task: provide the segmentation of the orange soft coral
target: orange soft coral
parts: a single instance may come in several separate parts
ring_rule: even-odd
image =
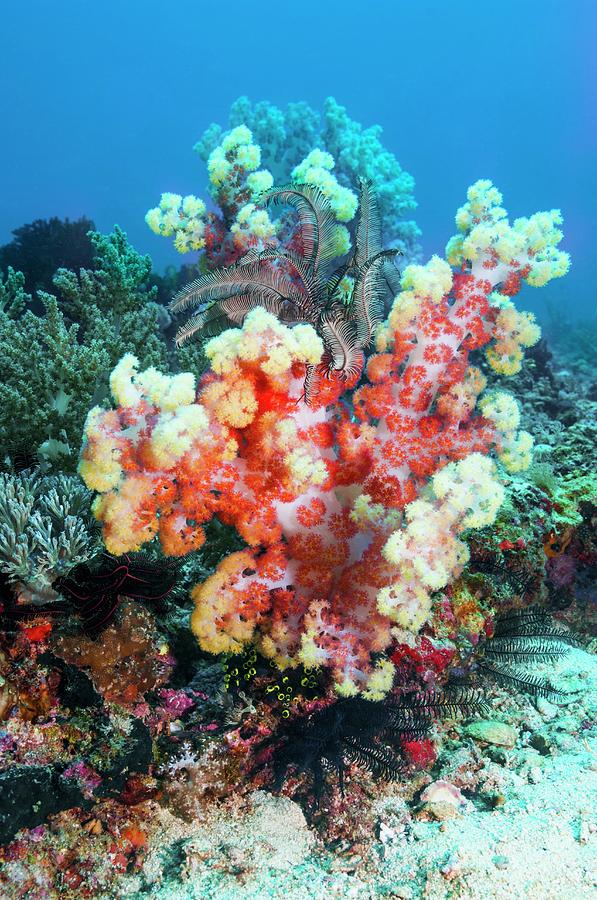
[[[459,263],[458,273],[436,256],[425,266],[408,266],[388,318],[377,331],[377,350],[366,363],[368,382],[357,388],[365,360],[355,357],[349,373],[332,371],[321,340],[312,325],[285,326],[259,306],[245,317],[242,327],[226,331],[205,346],[212,366],[196,388],[192,374],[166,376],[151,369],[139,374],[135,358],[125,356],[111,377],[116,410],[93,409],[89,414],[80,470],[88,486],[99,492],[94,509],[111,553],[133,550],[158,535],[165,553],[178,556],[202,546],[202,525],[215,515],[238,531],[249,547],[224,559],[210,578],[194,589],[193,629],[203,649],[213,653],[239,652],[250,642],[282,668],[299,664],[329,668],[338,693],[380,697],[391,688],[394,667],[383,655],[395,639],[412,641],[431,613],[432,595],[460,572],[468,554],[460,533],[492,522],[503,493],[488,453],[496,446],[504,466],[515,457],[517,417],[502,395],[477,402],[486,385],[481,372],[469,364],[469,351],[486,345],[494,367],[509,371],[536,336],[533,324],[494,290],[506,282],[510,294],[525,276],[543,284],[552,254],[531,265],[549,221],[518,220],[511,229],[489,185],[475,185],[457,219],[462,234],[450,243],[449,259]]]

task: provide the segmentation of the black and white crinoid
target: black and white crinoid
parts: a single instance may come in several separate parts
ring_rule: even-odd
[[[496,619],[494,635],[484,643],[477,663],[478,669],[506,687],[512,687],[548,699],[557,699],[563,697],[563,692],[553,687],[547,679],[528,670],[542,663],[552,663],[580,644],[579,640],[563,626],[556,622],[547,611],[534,607],[523,610],[514,610]]]

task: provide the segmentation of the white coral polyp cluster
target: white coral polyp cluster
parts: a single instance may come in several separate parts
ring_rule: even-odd
[[[175,375],[165,375],[154,367],[150,367],[142,372],[138,372],[139,362],[133,354],[127,353],[120,361],[110,375],[110,387],[112,395],[117,404],[121,406],[136,406],[142,397],[147,397],[159,410],[171,412],[191,403],[195,400],[195,376],[191,373],[182,373]]]
[[[405,507],[405,525],[390,536],[383,549],[384,557],[396,567],[398,577],[395,583],[381,590],[376,598],[379,611],[394,621],[400,628],[413,632],[418,632],[430,613],[433,592],[441,589],[460,573],[468,558],[468,546],[458,537],[467,528],[480,528],[492,523],[503,500],[503,487],[497,479],[495,465],[489,458],[474,452],[459,462],[448,464],[433,476],[431,485],[434,499],[418,499]]]

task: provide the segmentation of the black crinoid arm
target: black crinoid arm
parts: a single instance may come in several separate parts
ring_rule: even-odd
[[[529,670],[538,665],[553,663],[567,654],[571,648],[581,646],[579,639],[562,625],[553,619],[547,611],[537,607],[524,610],[513,610],[501,616],[496,620],[494,634],[482,645],[477,662],[478,669],[506,687],[517,689],[548,699],[559,699],[565,694],[551,685],[548,679]]]
[[[180,564],[177,559],[165,558],[155,559],[143,552],[126,554],[116,557],[104,552],[89,565],[80,565],[65,578],[56,583],[56,587],[72,606],[72,610],[79,616],[86,632],[94,637],[110,624],[115,615],[122,597],[148,602],[157,610],[167,597],[174,598],[180,582]]]
[[[434,721],[440,718],[467,716],[484,709],[483,697],[479,692],[465,687],[437,692],[422,692],[389,697],[378,702],[358,697],[338,699],[305,715],[294,715],[257,746],[252,772],[265,768],[269,771],[271,788],[277,792],[290,774],[307,775],[316,804],[331,786],[335,774],[340,791],[344,792],[347,772],[352,765],[370,772],[374,779],[395,780],[405,773],[407,765],[403,750],[403,742],[421,739],[428,735]]]

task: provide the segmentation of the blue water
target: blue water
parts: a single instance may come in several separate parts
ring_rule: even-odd
[[[529,287],[521,304],[542,314],[546,295],[582,316],[594,311],[594,254],[597,196],[597,65],[594,44],[597,33],[597,4],[592,0],[506,0],[490,3],[426,0],[357,3],[352,0],[309,0],[261,3],[145,0],[66,0],[2,1],[0,36],[0,104],[3,138],[0,142],[0,244],[10,240],[10,230],[39,217],[88,215],[101,231],[122,224],[137,248],[151,254],[157,269],[182,261],[168,242],[149,233],[143,215],[164,190],[206,195],[206,173],[191,147],[212,120],[226,126],[228,106],[240,94],[281,104],[302,98],[318,109],[329,93],[348,108],[349,115],[365,125],[382,124],[385,144],[415,177],[424,255],[442,251],[468,184],[487,176],[499,186],[512,217],[559,206],[565,214],[565,248],[573,255],[571,274],[535,297]]]

